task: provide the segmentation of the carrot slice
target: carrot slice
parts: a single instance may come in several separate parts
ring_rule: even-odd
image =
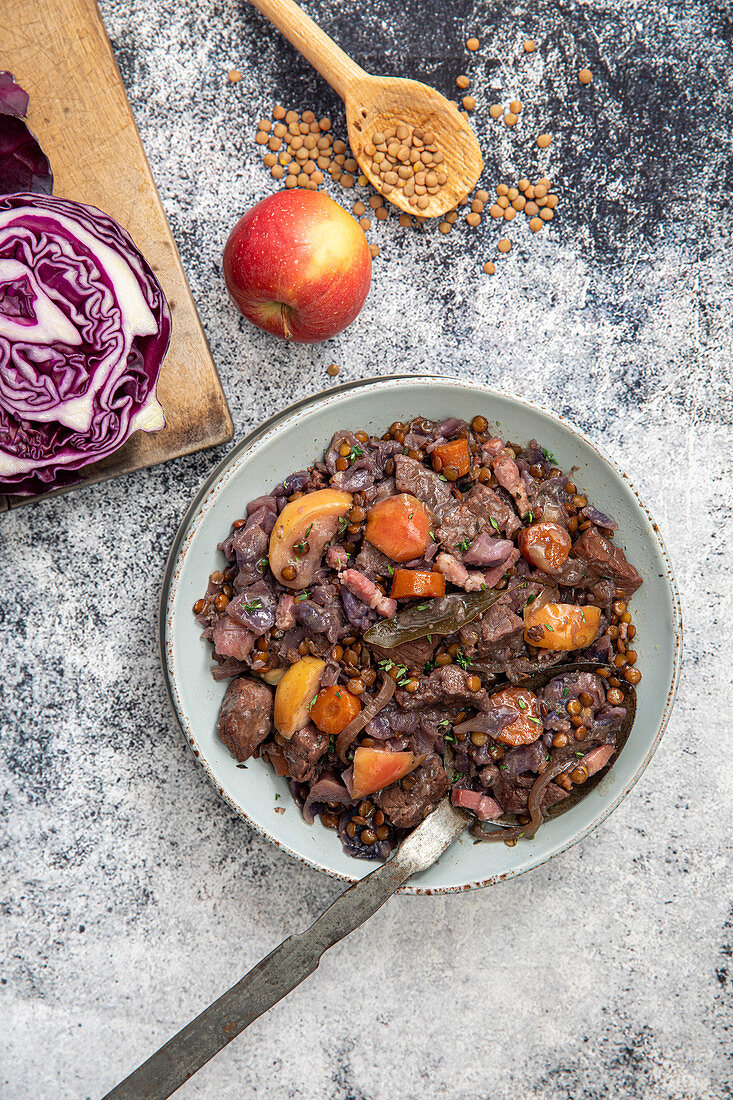
[[[434,572],[395,568],[390,596],[394,599],[400,599],[420,597],[441,597],[445,595],[446,584],[444,575]]]
[[[470,455],[468,439],[460,439],[437,446],[432,453],[432,457],[434,468],[442,470],[449,466],[455,468],[459,477],[468,473],[470,468]],[[436,458],[440,460],[436,464]]]
[[[337,735],[359,714],[361,707],[359,699],[341,686],[335,685],[320,689],[315,701],[310,708],[310,716],[315,725],[323,732],[330,736]]]

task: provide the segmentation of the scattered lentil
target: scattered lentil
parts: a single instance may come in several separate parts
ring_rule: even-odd
[[[530,53],[534,52],[536,48],[536,44],[535,44],[534,40],[526,40],[524,43],[524,48],[525,52]]]
[[[376,258],[380,253],[380,249],[378,245],[374,244],[370,244],[369,248],[370,252],[372,258]]]
[[[514,100],[510,102],[510,109],[513,113],[518,114],[521,112],[523,104],[518,100]]]
[[[231,69],[228,74],[228,78],[230,82],[235,83],[239,82],[241,79],[241,72],[235,69]]]
[[[500,118],[504,114],[502,105],[498,104],[494,104],[489,107],[489,114],[491,118],[496,119]]]
[[[505,114],[504,119],[505,124],[507,127],[511,127],[517,124],[518,120],[518,116],[514,113],[510,111]]]
[[[483,266],[484,273],[492,275],[495,273],[495,266],[493,262],[487,261]]]
[[[470,85],[470,81],[468,76],[464,75],[459,75],[456,79],[457,86],[461,89],[467,89]]]
[[[476,101],[474,97],[470,96],[465,96],[462,101],[463,106],[466,111],[472,111],[476,106]]]
[[[511,242],[508,238],[503,238],[499,240],[497,246],[498,250],[503,253],[508,253],[511,249]]]
[[[552,135],[545,133],[538,136],[537,140],[537,144],[540,148],[544,149],[549,147],[552,141]]]
[[[466,39],[466,48],[471,52],[475,52],[479,50],[480,44],[478,39],[474,37]]]
[[[579,81],[583,84],[587,85],[591,83],[593,78],[592,72],[588,68],[584,68],[579,71],[578,76]]]
[[[340,367],[335,363],[331,363],[327,368],[328,375],[334,377],[338,375],[340,371]]]
[[[542,227],[542,220],[538,217],[532,217],[529,222],[529,226],[532,232],[538,232]]]

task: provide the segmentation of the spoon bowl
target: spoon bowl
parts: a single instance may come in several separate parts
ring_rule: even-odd
[[[366,74],[349,86],[345,99],[346,113],[350,146],[362,171],[374,188],[405,213],[426,217],[440,217],[459,204],[474,187],[483,169],[483,160],[475,133],[456,107],[436,90],[418,81],[404,78],[382,78]],[[387,192],[383,181],[374,169],[371,159],[364,152],[376,132],[395,127],[401,123],[406,124],[410,129],[429,130],[435,134],[435,142],[443,156],[440,166],[447,175],[447,181],[436,194],[427,196],[429,205],[419,210],[399,188]]]

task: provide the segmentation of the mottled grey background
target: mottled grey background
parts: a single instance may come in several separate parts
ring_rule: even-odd
[[[456,73],[470,70],[480,107],[474,118],[487,154],[486,186],[542,170],[556,178],[563,202],[549,230],[534,238],[518,218],[509,229],[516,247],[491,279],[479,267],[495,254],[496,228],[402,231],[393,217],[370,234],[382,247],[366,309],[346,334],[321,347],[283,346],[256,331],[229,308],[220,274],[222,244],[237,215],[273,186],[253,143],[253,124],[276,100],[343,119],[333,93],[244,0],[101,0],[102,12],[233,412],[238,438],[274,410],[325,385],[327,363],[339,362],[342,380],[399,370],[455,373],[528,396],[568,416],[606,445],[642,490],[667,539],[684,598],[687,660],[675,715],[655,759],[633,793],[600,831],[548,866],[488,891],[446,898],[398,898],[324,960],[321,970],[179,1091],[182,1098],[304,1097],[324,1100],[714,1098],[731,1096],[731,897],[730,576],[732,428],[731,351],[732,13],[726,1],[659,3],[647,0],[468,2],[310,0],[308,10],[368,68],[423,78],[451,94]],[[216,796],[184,744],[167,706],[156,648],[156,608],[165,555],[191,495],[221,453],[209,452],[0,517],[2,614],[2,900],[0,1090],[3,1100],[96,1098],[286,935],[303,927],[341,888],[254,836]],[[515,132],[487,121],[487,103],[518,96],[526,107]],[[546,128],[557,138],[540,160],[532,138]],[[468,60],[462,42],[472,32],[482,39],[481,53]],[[587,62],[596,80],[583,90],[575,74]],[[531,58],[520,49],[528,35],[539,43]],[[244,74],[237,86],[225,78],[234,65]]]

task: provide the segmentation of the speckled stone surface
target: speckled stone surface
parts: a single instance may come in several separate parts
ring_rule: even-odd
[[[222,243],[238,214],[273,187],[253,140],[255,122],[277,101],[331,115],[343,136],[343,114],[332,92],[244,0],[100,0],[104,18],[241,436],[267,414],[326,385],[329,362],[341,364],[340,381],[399,370],[455,373],[528,396],[570,417],[608,448],[639,485],[667,539],[683,595],[687,656],[676,712],[656,757],[635,790],[602,829],[551,864],[494,889],[463,896],[393,899],[370,923],[328,954],[319,971],[180,1090],[182,1099],[240,1100],[249,1096],[342,1100],[705,1099],[730,1096],[733,915],[731,882],[730,565],[733,434],[730,229],[733,26],[726,2],[467,3],[311,0],[307,8],[366,68],[421,77],[451,95],[456,74],[469,71],[479,106],[474,117],[486,154],[485,186],[540,172],[553,176],[562,198],[555,221],[535,238],[519,218],[507,228],[515,247],[490,279],[480,266],[496,254],[497,227],[401,230],[393,216],[368,234],[382,249],[365,311],[344,335],[320,347],[284,346],[254,330],[229,307],[220,273]],[[156,645],[156,608],[165,557],[190,496],[221,453],[209,452],[0,517],[3,643],[1,767],[0,1092],[4,1100],[97,1098],[288,934],[304,927],[339,891],[340,885],[295,862],[255,835],[218,799],[184,744],[167,705]],[[488,121],[487,104],[516,97],[526,105],[516,131]],[[532,139],[543,129],[556,137],[540,157]],[[469,58],[462,43],[473,32],[483,47]],[[594,84],[582,89],[576,71],[588,63]],[[527,36],[538,42],[531,56],[520,47]]]

